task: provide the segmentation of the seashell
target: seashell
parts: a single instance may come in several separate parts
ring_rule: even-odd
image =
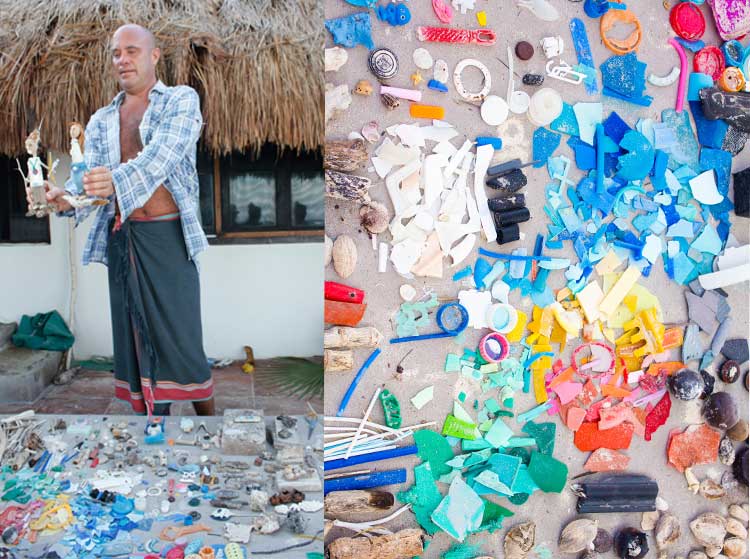
[[[697,550],[692,550],[688,555],[687,559],[708,559],[708,557],[703,551]]]
[[[662,498],[658,495],[655,500],[655,505],[657,510],[662,512],[668,510],[669,506],[667,502]]]
[[[400,102],[399,99],[392,95],[387,93],[382,93],[380,96],[382,102],[390,111],[400,106]]]
[[[705,550],[706,555],[710,558],[715,558],[719,556],[721,554],[722,550],[722,546],[709,546],[704,548]]]
[[[399,293],[401,297],[404,301],[409,302],[413,300],[416,295],[416,289],[412,286],[408,284],[402,284],[399,289]]]
[[[703,480],[700,484],[699,491],[701,495],[705,498],[710,500],[719,499],[726,495],[726,492],[724,488],[709,478]]]
[[[747,546],[746,542],[736,536],[725,540],[723,547],[723,553],[730,559],[740,559],[746,556]]]
[[[346,235],[340,235],[333,244],[332,249],[332,256],[334,268],[339,275],[345,279],[353,273],[357,262],[357,251],[356,246],[352,238]]]
[[[730,516],[734,518],[747,523],[749,519],[747,510],[741,506],[737,504],[733,504],[729,506],[728,511]]]
[[[332,255],[332,249],[333,243],[331,239],[326,235],[324,237],[325,254],[324,259],[324,267],[327,267],[331,263]]]
[[[363,126],[361,133],[363,137],[370,143],[375,143],[379,141],[380,137],[380,133],[378,129],[378,125],[376,121],[372,121]]]
[[[578,557],[578,559],[596,559],[598,558],[598,554],[593,550],[584,550]]]
[[[338,47],[331,48],[326,48],[324,53],[325,55],[325,72],[333,71],[334,72],[339,70],[348,60],[348,54],[345,48]]]
[[[385,205],[372,200],[368,205],[363,205],[360,209],[360,218],[362,226],[370,233],[377,234],[384,232],[388,227],[390,219],[388,211]]]
[[[594,550],[599,553],[607,553],[612,549],[613,545],[613,539],[611,535],[605,530],[600,528],[597,530],[597,534],[593,542]]]
[[[696,494],[700,487],[700,482],[689,467],[685,469],[684,474],[687,481],[689,490]]]
[[[642,513],[641,528],[642,530],[647,531],[653,530],[655,527],[659,517],[659,511],[647,511]]]
[[[722,546],[726,532],[726,520],[717,514],[708,512],[710,513],[704,513],[695,518],[690,524],[690,528],[696,540],[705,547],[711,547]]]
[[[504,548],[506,559],[524,559],[529,551],[533,548],[535,540],[535,524],[532,522],[528,522],[516,526],[510,529],[507,533],[504,539]]]
[[[358,94],[364,96],[368,96],[372,94],[373,88],[372,84],[368,81],[363,79],[358,81],[354,88],[353,93]]]
[[[559,539],[558,546],[559,551],[563,553],[576,553],[587,549],[593,542],[597,534],[597,522],[586,518],[574,520],[565,527],[562,532]]]
[[[740,521],[735,518],[730,517],[727,521],[726,526],[727,533],[738,537],[742,539],[747,539],[748,535],[748,531]]]
[[[659,519],[656,525],[655,533],[655,537],[657,545],[657,549],[662,550],[672,545],[680,538],[681,530],[678,518],[674,515],[670,513],[664,513]]]
[[[426,70],[431,69],[434,63],[433,58],[429,52],[424,48],[418,48],[414,50],[412,57],[414,63],[419,69]]]
[[[433,71],[433,77],[435,80],[445,84],[448,80],[449,76],[448,65],[446,61],[442,59],[438,59],[435,63]]]

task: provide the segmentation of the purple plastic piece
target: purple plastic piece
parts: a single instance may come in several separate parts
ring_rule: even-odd
[[[721,37],[725,41],[738,38],[750,32],[750,3],[746,0],[707,0],[711,8],[718,32]]]

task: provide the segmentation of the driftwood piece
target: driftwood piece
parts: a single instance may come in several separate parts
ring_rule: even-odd
[[[410,559],[423,553],[423,532],[418,529],[407,529],[390,535],[372,537],[342,538],[335,539],[328,547],[327,554],[328,559]]]
[[[331,372],[350,371],[353,367],[353,352],[350,350],[340,350],[324,349],[324,372]]]
[[[380,332],[374,327],[362,327],[358,328],[344,327],[334,327],[324,331],[324,348],[342,348],[365,347],[374,347],[378,345],[382,339]]]
[[[326,196],[340,199],[356,201],[367,203],[371,201],[368,190],[371,186],[371,179],[355,175],[351,175],[328,169],[325,172],[325,178]]]
[[[384,491],[351,490],[349,491],[332,491],[325,496],[325,516],[330,518],[339,519],[347,517],[349,515],[359,513],[374,513],[389,509],[394,503],[394,497],[392,493]]]
[[[325,169],[329,169],[344,172],[351,172],[363,167],[366,163],[368,159],[368,154],[365,142],[361,139],[354,139],[352,140],[339,140],[341,141],[327,140],[325,144],[324,159],[323,164]]]

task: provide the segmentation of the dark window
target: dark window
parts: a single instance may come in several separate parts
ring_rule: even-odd
[[[0,155],[0,242],[50,243],[49,218],[26,217],[27,205],[24,182],[17,165],[16,159]],[[25,158],[19,158],[22,168],[26,173]],[[46,162],[46,157],[42,155],[42,160]]]
[[[322,236],[324,224],[324,183],[322,169],[322,155],[318,152],[297,152],[279,150],[273,145],[266,145],[257,156],[239,152],[215,159],[205,154],[199,154],[198,170],[201,184],[201,212],[204,230],[216,239],[229,238],[269,238]]]

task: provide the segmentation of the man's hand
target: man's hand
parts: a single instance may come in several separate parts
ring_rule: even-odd
[[[69,194],[64,189],[57,187],[50,188],[48,183],[45,180],[45,187],[47,190],[46,197],[48,202],[54,206],[58,212],[66,211],[72,209],[72,207],[68,202],[63,199],[63,195]]]
[[[105,167],[100,166],[92,169],[88,172],[84,174],[83,182],[85,191],[88,196],[106,198],[114,193],[114,185],[113,187],[111,172]]]

